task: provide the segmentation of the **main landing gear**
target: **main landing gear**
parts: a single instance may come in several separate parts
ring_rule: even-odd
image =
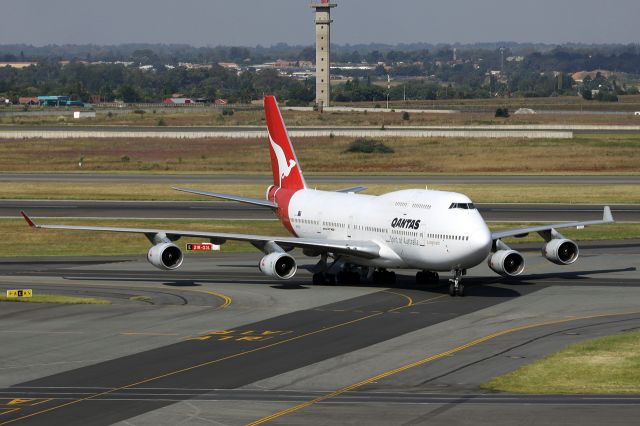
[[[395,285],[396,281],[396,276],[395,272],[389,271],[385,269],[378,269],[372,272],[372,278],[374,285],[380,285],[391,286]]]
[[[427,271],[419,271],[416,275],[416,285],[433,285],[438,284],[439,280],[439,275],[437,272]]]
[[[456,269],[454,272],[454,277],[448,281],[450,281],[449,291],[449,295],[453,297],[457,295],[457,296],[464,297],[464,286],[461,282],[462,276],[466,274],[466,270]]]
[[[359,285],[361,280],[361,275],[360,268],[342,263],[339,258],[336,258],[330,266],[327,261],[327,255],[323,254],[320,261],[316,266],[316,271],[313,275],[312,281],[314,285]]]

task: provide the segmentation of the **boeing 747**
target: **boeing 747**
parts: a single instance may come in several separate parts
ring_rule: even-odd
[[[590,225],[614,223],[610,209],[605,206],[603,218],[599,220],[555,224],[492,232],[470,199],[462,193],[417,189],[396,191],[377,196],[360,194],[364,187],[348,188],[334,192],[311,189],[306,183],[275,98],[267,95],[264,100],[273,178],[273,183],[266,191],[265,200],[180,188],[173,188],[180,191],[264,207],[273,211],[292,236],[286,237],[212,232],[108,227],[36,224],[22,211],[23,216],[30,226],[36,228],[133,233],[144,234],[152,244],[147,256],[149,263],[162,270],[176,270],[183,264],[184,256],[176,241],[183,237],[205,238],[217,245],[231,240],[248,242],[264,253],[258,268],[267,276],[283,280],[291,279],[297,273],[297,261],[288,253],[295,248],[301,249],[305,255],[320,258],[313,272],[313,284],[354,283],[369,277],[376,284],[393,285],[397,276],[390,270],[405,269],[418,270],[415,281],[419,284],[439,283],[439,272],[451,272],[449,295],[465,295],[462,279],[467,270],[487,260],[490,268],[501,276],[514,277],[523,273],[526,264],[523,256],[503,242],[503,238],[524,236],[536,232],[543,238],[542,255],[557,265],[570,265],[579,258],[578,245],[558,232],[561,228],[580,228]]]

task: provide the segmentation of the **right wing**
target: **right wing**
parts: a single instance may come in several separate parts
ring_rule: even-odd
[[[523,237],[531,233],[537,232],[541,234],[550,232],[553,229],[569,228],[572,227],[581,228],[592,225],[610,224],[615,222],[612,215],[611,210],[609,206],[605,206],[603,212],[603,216],[601,220],[595,220],[579,222],[569,222],[556,224],[536,226],[534,227],[514,229],[492,232],[492,239],[495,241],[502,238],[511,237]]]
[[[276,244],[284,249],[296,248],[309,249],[322,253],[328,252],[338,254],[351,255],[369,259],[379,257],[380,246],[370,241],[330,240],[287,237],[252,235],[246,234],[224,233],[191,231],[133,228],[99,227],[91,226],[57,225],[37,225],[26,213],[20,212],[31,228],[93,231],[143,234],[152,242],[166,240],[175,241],[182,237],[193,237],[209,239],[213,244],[221,244],[229,240],[248,242],[262,250],[269,244]]]

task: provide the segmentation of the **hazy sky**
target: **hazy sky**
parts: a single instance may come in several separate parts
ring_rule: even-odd
[[[97,44],[115,44],[133,42],[187,43],[199,46],[232,45],[269,45],[280,42],[291,44],[313,44],[313,14],[309,6],[311,0],[0,0],[0,43],[24,43],[40,45],[52,43]],[[380,42],[392,44],[403,42],[455,43],[507,41],[559,43],[568,42],[602,43],[617,42],[621,43],[640,42],[640,0],[487,0],[452,0],[440,1],[418,0],[337,0],[338,8],[333,10],[333,42],[339,44]]]

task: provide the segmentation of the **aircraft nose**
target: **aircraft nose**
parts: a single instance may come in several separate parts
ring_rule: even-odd
[[[491,232],[483,221],[482,222],[473,227],[470,233],[471,234],[470,241],[470,250],[473,252],[478,254],[478,256],[483,258],[487,256],[491,250],[492,244]]]

